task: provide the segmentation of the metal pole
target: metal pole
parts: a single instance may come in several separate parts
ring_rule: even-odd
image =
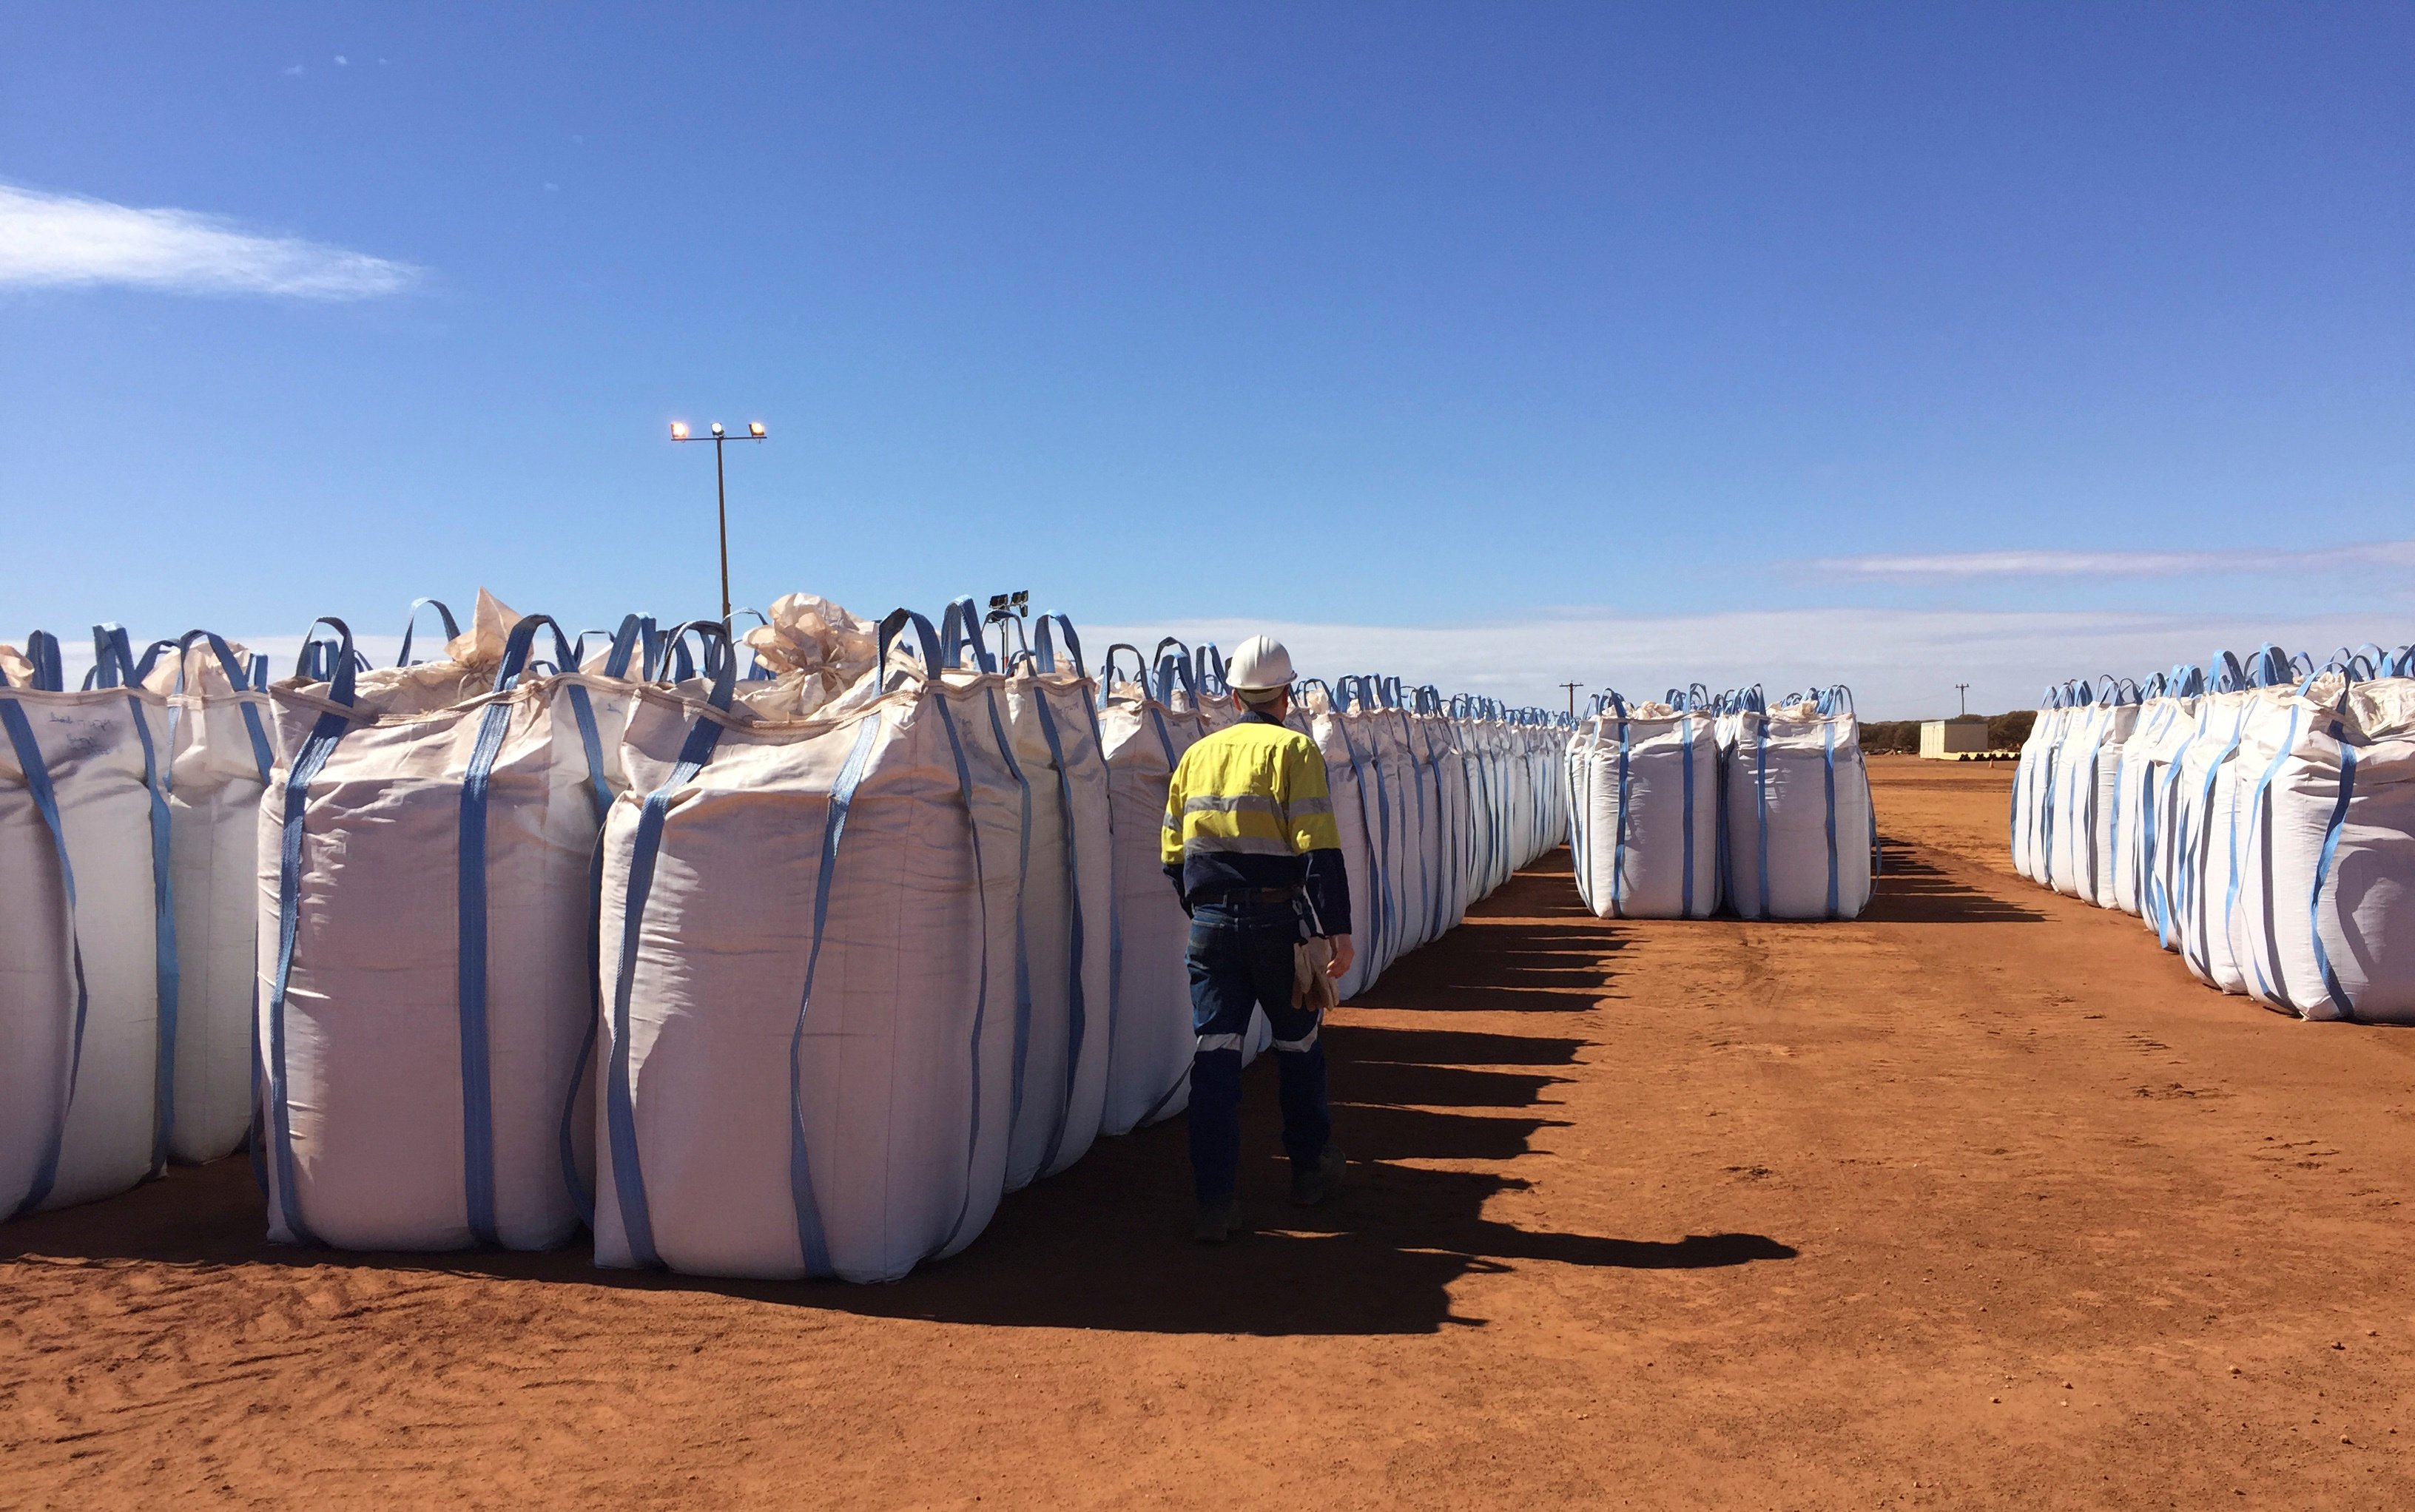
[[[717,512],[719,531],[722,620],[726,636],[731,632],[732,611],[730,596],[726,503],[726,479],[722,461],[724,437],[715,435]]]
[[[1957,683],[1958,695],[1960,699],[1960,716],[1967,716],[1967,690],[1970,684],[1966,683]]]
[[[1575,711],[1575,693],[1582,684],[1572,681],[1560,684],[1568,692],[1568,713],[1573,718]]]

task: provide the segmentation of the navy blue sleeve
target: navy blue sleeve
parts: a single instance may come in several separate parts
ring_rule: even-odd
[[[1353,930],[1344,853],[1335,848],[1320,848],[1307,853],[1305,889],[1315,921],[1315,933],[1324,936],[1348,936]]]

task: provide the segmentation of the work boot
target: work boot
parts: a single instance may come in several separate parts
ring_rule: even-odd
[[[1235,1199],[1228,1198],[1216,1201],[1203,1201],[1198,1204],[1193,1236],[1201,1243],[1221,1245],[1225,1242],[1231,1233],[1239,1227]]]
[[[1346,1168],[1345,1157],[1338,1147],[1328,1143],[1313,1166],[1306,1169],[1294,1168],[1291,1200],[1296,1206],[1313,1206],[1322,1203],[1342,1184]]]

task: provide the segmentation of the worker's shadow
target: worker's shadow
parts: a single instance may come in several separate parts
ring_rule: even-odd
[[[1192,1240],[1186,1124],[1180,1116],[1125,1137],[1100,1140],[1072,1170],[1005,1200],[989,1228],[967,1251],[889,1286],[753,1282],[593,1268],[585,1240],[556,1253],[366,1254],[264,1244],[261,1203],[241,1156],[102,1203],[0,1227],[0,1260],[21,1253],[200,1264],[341,1265],[728,1295],[833,1311],[1011,1326],[1247,1334],[1419,1333],[1482,1321],[1455,1314],[1448,1289],[1462,1277],[1537,1264],[1645,1270],[1691,1269],[1792,1258],[1793,1249],[1757,1234],[1615,1238],[1524,1227],[1486,1215],[1490,1200],[1528,1184],[1508,1170],[1555,1120],[1549,1090],[1566,1080],[1586,1040],[1563,1033],[1484,1031],[1452,1026],[1451,1015],[1473,1009],[1586,1012],[1603,993],[1605,933],[1588,915],[1545,925],[1569,890],[1563,858],[1522,875],[1471,914],[1471,925],[1404,960],[1353,1005],[1404,1010],[1378,1025],[1347,1011],[1328,1025],[1338,1140],[1353,1158],[1352,1181],[1333,1203],[1309,1211],[1288,1206],[1272,1064],[1253,1068],[1245,1091],[1245,1213],[1255,1231],[1214,1249]]]

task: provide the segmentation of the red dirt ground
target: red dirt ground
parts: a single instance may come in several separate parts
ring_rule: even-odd
[[[1180,1122],[1101,1145],[1072,1172],[1011,1200],[970,1252],[888,1288],[730,1283],[594,1271],[581,1249],[556,1255],[372,1256],[271,1249],[244,1161],[186,1171],[116,1200],[0,1228],[0,1504],[965,1505],[2357,1506],[2415,1505],[2415,1299],[2408,1285],[2415,1031],[2299,1024],[2198,986],[2131,921],[2040,891],[2011,874],[2002,852],[2009,770],[1879,758],[1874,775],[1892,868],[1869,914],[1852,924],[1607,923],[1582,914],[1557,856],[1518,879],[1448,939],[1402,963],[1330,1028],[1339,1136],[1361,1164],[1339,1205],[1305,1222],[1282,1204],[1268,1072],[1252,1073],[1249,1195],[1265,1230],[1216,1251],[1191,1243]]]

